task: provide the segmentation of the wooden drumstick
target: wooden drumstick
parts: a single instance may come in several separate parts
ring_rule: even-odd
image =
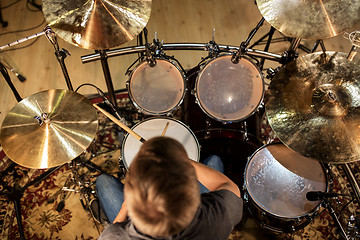
[[[162,136],[164,136],[166,132],[169,125],[169,122],[167,122],[165,127],[161,135]]]
[[[116,118],[112,115],[97,105],[95,104],[92,105],[101,112],[111,120],[127,132],[133,136],[138,140],[142,142],[142,143],[146,141],[146,140],[139,135],[131,129]]]

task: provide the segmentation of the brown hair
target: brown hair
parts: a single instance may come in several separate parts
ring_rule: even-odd
[[[195,170],[192,165],[183,146],[176,140],[166,137],[156,137],[145,142],[130,166],[125,185],[125,197],[129,216],[134,224],[142,233],[153,236],[162,237],[174,235],[187,227],[194,217],[200,202],[199,186],[197,180]]]

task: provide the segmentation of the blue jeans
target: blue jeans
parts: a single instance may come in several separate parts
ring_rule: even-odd
[[[109,221],[112,223],[116,217],[120,210],[124,201],[124,186],[122,182],[116,178],[112,176],[106,174],[102,174],[97,178],[96,183],[96,190],[99,201],[101,207],[104,211]],[[212,155],[204,160],[203,164],[204,164],[224,174],[224,166],[219,156]],[[206,187],[199,182],[200,189],[200,193],[205,193],[210,191]]]

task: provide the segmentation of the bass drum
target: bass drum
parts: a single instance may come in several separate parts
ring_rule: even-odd
[[[262,147],[253,154],[247,164],[245,171],[245,183],[244,181],[245,191],[244,200],[248,202],[248,206],[252,215],[263,227],[276,232],[281,232],[292,233],[307,226],[318,213],[321,201],[308,201],[305,194],[310,191],[317,191],[326,192],[328,187],[326,174],[324,168],[319,162],[303,156],[280,143],[275,144],[273,143]]]
[[[201,154],[200,163],[210,155],[218,155],[221,159],[224,165],[224,174],[237,184],[240,190],[241,189],[244,181],[243,174],[247,161],[252,154],[262,145],[261,141],[252,134],[240,130],[215,128],[212,129],[196,131],[195,133],[199,141],[201,148]]]
[[[198,141],[193,132],[183,123],[175,119],[170,118],[166,117],[157,117],[159,118],[152,117],[140,122],[132,127],[132,130],[138,134],[145,139],[149,139],[157,136],[161,136],[166,127],[166,131],[164,136],[173,138],[179,141],[184,147],[186,151],[189,158],[195,161],[199,161],[200,153],[200,149]],[[127,134],[124,139],[122,143],[122,149],[121,153],[122,159],[124,166],[128,169],[131,163],[138,152],[142,144],[141,142],[131,135]]]

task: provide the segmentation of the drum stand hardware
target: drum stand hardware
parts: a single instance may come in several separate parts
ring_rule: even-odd
[[[345,240],[349,240],[349,239],[347,235],[338,218],[334,210],[331,205],[329,200],[327,198],[323,198],[323,206],[326,208],[333,219],[335,223],[338,228],[341,238],[342,236]]]
[[[17,101],[20,102],[22,99],[12,82],[10,77],[5,67],[0,60],[0,71],[5,79],[7,83],[12,91]]]
[[[5,196],[8,200],[13,202],[17,221],[17,224],[19,229],[20,239],[22,240],[26,240],[22,222],[21,207],[20,201],[24,193],[27,188],[33,185],[37,185],[38,184],[45,179],[62,167],[62,165],[48,169],[48,170],[37,177],[33,180],[29,182],[22,187],[15,185],[14,187],[8,186],[8,184],[3,181],[4,174],[6,174],[14,168],[17,164],[13,162],[12,162],[10,166],[6,169],[0,173],[0,184],[3,188],[4,192],[0,192],[0,196],[1,195]]]
[[[238,63],[240,58],[246,53],[246,49],[248,46],[250,42],[259,29],[263,24],[265,20],[265,18],[263,17],[254,29],[249,33],[248,37],[245,41],[241,43],[237,52],[233,55],[232,59],[233,63]]]
[[[70,168],[71,172],[68,177],[70,184],[66,184],[60,189],[63,191],[68,191],[78,193],[80,193],[80,201],[85,211],[88,212],[93,220],[97,230],[100,235],[100,230],[97,222],[90,208],[90,200],[96,193],[93,186],[94,184],[88,178],[89,176],[79,172],[79,167],[85,163],[88,168],[90,172],[94,170],[102,172],[98,167],[94,168],[88,165],[86,161],[83,161],[80,157],[68,163],[68,167]],[[68,186],[73,186],[73,188],[69,188]]]
[[[359,230],[360,222],[359,224],[359,219],[355,217],[352,215],[351,214],[348,220],[347,229],[347,235],[348,235],[350,240],[355,240],[360,238]]]
[[[65,49],[59,49],[59,45],[58,44],[56,35],[49,26],[46,26],[44,31],[47,38],[52,44],[53,45],[55,50],[55,54],[60,65],[64,76],[65,78],[66,83],[69,90],[73,91],[73,89],[68,72],[64,61],[67,56],[70,56],[70,53]]]
[[[7,27],[8,26],[8,22],[3,20],[1,8],[1,2],[0,4],[0,22],[2,26],[3,27]]]

